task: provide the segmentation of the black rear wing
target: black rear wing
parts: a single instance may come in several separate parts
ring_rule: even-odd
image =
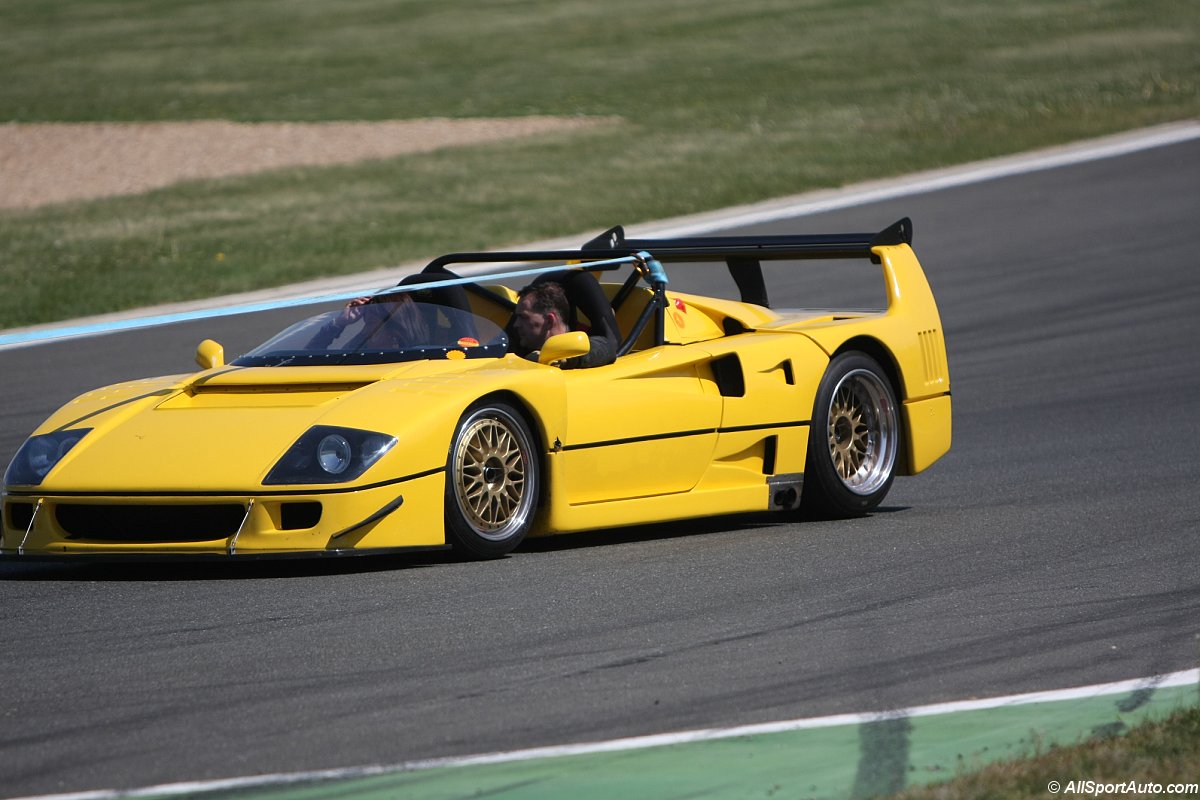
[[[583,245],[585,251],[603,250],[621,254],[633,254],[640,251],[648,251],[661,261],[680,261],[721,260],[730,256],[755,256],[771,259],[859,258],[870,257],[872,248],[883,245],[912,244],[912,222],[907,216],[880,232],[840,234],[690,237],[655,239],[627,239],[622,226],[614,227]]]
[[[912,244],[912,222],[907,216],[880,232],[841,234],[690,237],[652,239],[627,239],[622,226],[616,226],[584,244],[580,250],[564,250],[456,253],[441,256],[424,267],[424,273],[443,273],[450,264],[545,262],[587,262],[648,254],[661,263],[715,261],[726,261],[744,302],[770,307],[760,265],[763,260],[866,258],[877,261],[872,248],[889,245]]]
[[[584,244],[583,251],[602,251],[612,255],[633,255],[639,252],[648,252],[661,262],[725,261],[741,295],[741,301],[770,307],[761,267],[761,260],[867,258],[877,261],[872,248],[884,245],[912,244],[912,221],[906,217],[877,233],[745,236],[692,237],[661,239],[626,239],[622,225],[613,228]]]

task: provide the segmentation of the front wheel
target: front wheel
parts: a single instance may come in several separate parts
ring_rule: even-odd
[[[459,554],[472,558],[495,558],[507,554],[522,541],[532,524],[539,489],[538,458],[528,426],[518,412],[506,404],[498,402],[484,402],[471,407],[461,419],[450,447],[447,464],[445,518],[447,540]]]
[[[860,515],[877,507],[887,494],[893,481],[900,440],[900,424],[895,396],[887,376],[875,360],[861,352],[847,352],[832,359],[819,386],[812,415],[803,497],[806,509],[821,515],[839,517]]]

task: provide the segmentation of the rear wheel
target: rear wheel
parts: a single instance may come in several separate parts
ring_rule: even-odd
[[[840,355],[832,360],[819,386],[812,415],[803,497],[806,509],[825,516],[842,517],[863,514],[878,506],[888,492],[893,481],[900,441],[900,425],[895,395],[885,373],[875,360],[863,353],[851,351]]]
[[[495,558],[510,552],[522,541],[532,524],[539,488],[538,459],[529,428],[518,412],[505,403],[485,401],[467,410],[458,426],[448,455],[445,520],[447,539],[461,555],[473,558]]]

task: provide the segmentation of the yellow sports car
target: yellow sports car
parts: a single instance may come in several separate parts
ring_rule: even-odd
[[[208,339],[197,349],[198,373],[122,383],[84,394],[57,411],[24,442],[5,473],[1,551],[8,558],[335,555],[452,547],[468,558],[498,557],[514,549],[524,537],[739,512],[810,508],[826,516],[857,516],[879,505],[897,475],[918,474],[947,452],[951,441],[951,395],[942,329],[934,298],[912,248],[907,218],[879,233],[629,240],[618,226],[576,250],[457,254],[441,257],[401,284],[300,322],[226,365],[221,346]],[[806,259],[864,259],[879,264],[888,302],[882,311],[776,311],[769,307],[761,262],[775,259],[803,266]],[[565,331],[531,343],[519,320],[525,285],[557,284],[568,305]],[[737,302],[669,290],[666,266],[725,261],[742,295]]]

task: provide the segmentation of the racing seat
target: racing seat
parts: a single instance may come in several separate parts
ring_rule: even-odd
[[[579,364],[566,363],[565,368],[602,366],[615,361],[621,338],[612,306],[598,281],[592,273],[581,270],[564,270],[540,275],[534,280],[534,284],[552,281],[561,284],[569,306],[569,317],[566,324],[573,330],[583,331],[588,334],[591,351]],[[511,321],[508,328],[511,341],[516,341]],[[581,321],[580,314],[586,319],[586,324]]]
[[[570,307],[569,327],[573,330],[583,330],[588,334],[591,351],[585,358],[586,367],[601,366],[614,363],[621,338],[614,311],[610,302],[595,276],[590,272],[579,270],[569,270],[538,277],[538,281],[555,280],[562,285]],[[588,322],[585,326],[580,320],[581,312]]]

